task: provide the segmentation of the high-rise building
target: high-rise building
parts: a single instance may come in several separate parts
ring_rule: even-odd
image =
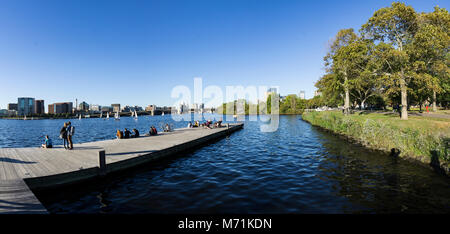
[[[121,108],[120,110],[120,104],[111,104],[112,108],[113,108],[113,112],[120,112]]]
[[[34,113],[35,98],[24,97],[20,97],[19,99],[18,97],[18,115],[22,116],[23,115],[30,115]]]
[[[17,111],[18,109],[18,104],[16,103],[9,103],[7,109],[10,111]]]
[[[35,100],[34,111],[35,114],[44,114],[45,112],[44,100]]]
[[[73,103],[71,102],[63,102],[61,103],[56,103],[48,105],[48,113],[51,114],[62,114],[67,113],[71,114],[73,110]]]
[[[301,99],[305,99],[305,91],[300,91],[299,94],[299,98]]]

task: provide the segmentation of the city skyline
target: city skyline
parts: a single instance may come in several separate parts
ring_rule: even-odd
[[[179,84],[193,88],[193,77],[203,77],[204,86],[216,85],[224,89],[228,85],[279,86],[280,95],[298,94],[300,90],[305,91],[305,98],[313,98],[315,91],[314,84],[324,72],[322,59],[326,53],[329,42],[340,28],[359,28],[376,9],[389,6],[392,1],[339,2],[305,3],[299,1],[230,1],[218,2],[200,1],[195,4],[179,1],[149,2],[121,2],[55,1],[35,2],[1,1],[0,6],[0,33],[9,36],[0,38],[0,108],[5,109],[9,103],[14,103],[18,97],[35,97],[49,103],[68,101],[75,103],[76,98],[91,104],[112,104],[147,106],[152,103],[158,106],[172,106],[176,100],[170,97],[171,89]],[[430,11],[434,5],[449,8],[446,1],[414,1],[405,1],[419,12]]]

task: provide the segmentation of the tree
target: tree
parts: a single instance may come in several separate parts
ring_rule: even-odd
[[[343,100],[342,98],[344,91],[343,92],[343,87],[339,81],[334,73],[330,73],[323,76],[315,83],[315,87],[317,87],[319,92],[321,92],[321,96],[320,97],[321,101],[319,102],[313,102],[315,103],[319,103],[323,102],[324,105],[329,106],[338,106],[343,104]],[[317,97],[316,99],[313,100],[317,100]]]
[[[448,57],[447,57],[450,44],[450,15],[446,9],[435,7],[433,12],[429,13],[422,13],[419,18],[419,26],[414,38],[413,45],[414,52],[412,55],[416,61],[414,65],[417,74],[415,79],[418,79],[421,86],[432,91],[433,112],[437,110],[436,101],[437,93],[445,92],[449,90],[443,90],[442,87],[445,87],[444,82],[449,79]]]
[[[352,55],[348,54],[353,48],[349,46],[358,39],[358,36],[355,34],[353,29],[344,29],[339,31],[337,35],[330,48],[330,52],[324,58],[326,67],[329,74],[335,74],[330,78],[334,78],[334,83],[342,86],[344,91],[344,113],[347,114],[349,113],[350,101],[350,85],[349,80],[352,75],[351,73],[353,72],[352,67],[354,64],[352,62]]]
[[[394,49],[385,51],[383,62],[387,64],[387,69],[384,75],[385,78],[391,79],[400,86],[401,98],[401,119],[406,120],[408,119],[407,107],[407,93],[408,79],[412,78],[410,73],[411,67],[409,63],[408,48],[412,41],[417,30],[417,14],[411,6],[407,6],[403,3],[397,2],[393,2],[391,7],[383,8],[375,12],[373,16],[369,19],[367,23],[363,25],[361,31],[365,37],[374,41],[386,42]],[[391,64],[393,62],[397,63],[395,65]]]

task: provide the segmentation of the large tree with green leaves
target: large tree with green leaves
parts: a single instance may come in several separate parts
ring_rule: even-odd
[[[328,78],[334,78],[333,82],[338,85],[342,86],[344,93],[344,113],[347,114],[349,113],[350,101],[350,92],[351,84],[350,80],[354,75],[354,61],[355,59],[353,54],[351,54],[355,48],[353,43],[358,40],[358,36],[353,29],[343,29],[338,32],[332,44],[331,45],[330,50],[324,58],[326,67],[328,74],[334,74]]]
[[[413,78],[412,67],[410,63],[408,50],[412,49],[410,46],[418,29],[418,15],[412,7],[399,2],[395,2],[389,7],[383,8],[375,12],[373,16],[369,19],[367,23],[362,26],[362,30],[363,36],[376,42],[385,42],[393,48],[389,49],[383,51],[382,62],[386,64],[385,68],[384,77],[392,80],[392,83],[398,84],[401,94],[401,119],[408,120],[407,105],[407,92],[408,82]]]
[[[433,111],[437,111],[436,102],[437,93],[450,91],[442,89],[442,87],[446,88],[445,81],[449,79],[448,56],[450,45],[450,15],[446,9],[435,7],[433,12],[429,13],[422,13],[419,17],[419,25],[412,44],[413,52],[410,56],[414,58],[414,68],[416,72],[416,78],[422,89],[428,90],[432,92]]]

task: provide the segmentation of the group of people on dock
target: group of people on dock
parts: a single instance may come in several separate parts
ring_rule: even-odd
[[[200,122],[199,121],[195,121],[194,124],[191,122],[188,123],[188,128],[202,127],[207,128],[209,129],[222,127],[222,120],[220,120],[214,123],[210,120],[208,120],[204,123],[200,124]]]
[[[133,129],[131,133],[126,127],[124,130],[125,131],[117,130],[117,131],[116,135],[117,139],[121,139],[136,138],[140,137],[140,134],[138,130],[137,129]],[[148,134],[149,136],[153,136],[158,134],[157,129],[153,126],[151,126]]]
[[[73,126],[72,125],[70,121],[68,122],[64,122],[63,126],[60,130],[60,132],[59,139],[60,137],[63,141],[63,145],[65,149],[69,150],[73,150],[73,137],[75,133],[75,127]],[[53,143],[49,136],[47,135],[46,134],[44,144],[41,145],[41,148],[53,148]]]
[[[132,133],[126,128],[125,127],[124,131],[117,130],[116,137],[117,135],[117,139],[123,139],[134,138],[138,138],[140,135],[139,131],[136,129],[132,129],[133,133]]]
[[[73,148],[73,136],[75,133],[75,128],[70,121],[64,123],[63,127],[61,128],[59,137],[63,140],[63,144],[65,149],[72,150]],[[222,127],[222,119],[214,123],[210,120],[209,120],[204,123],[200,123],[199,121],[195,121],[194,123],[190,122],[188,124],[188,128],[202,127],[211,129],[214,128]],[[117,130],[116,135],[117,139],[139,138],[140,134],[138,130],[134,128],[131,133],[126,127],[124,130],[125,131]],[[47,134],[45,137],[45,143],[40,146],[43,148],[53,148],[53,142]],[[158,134],[158,132],[155,126],[151,126],[148,135],[150,136],[154,136]],[[174,130],[168,123],[164,127],[164,132],[170,132]]]

